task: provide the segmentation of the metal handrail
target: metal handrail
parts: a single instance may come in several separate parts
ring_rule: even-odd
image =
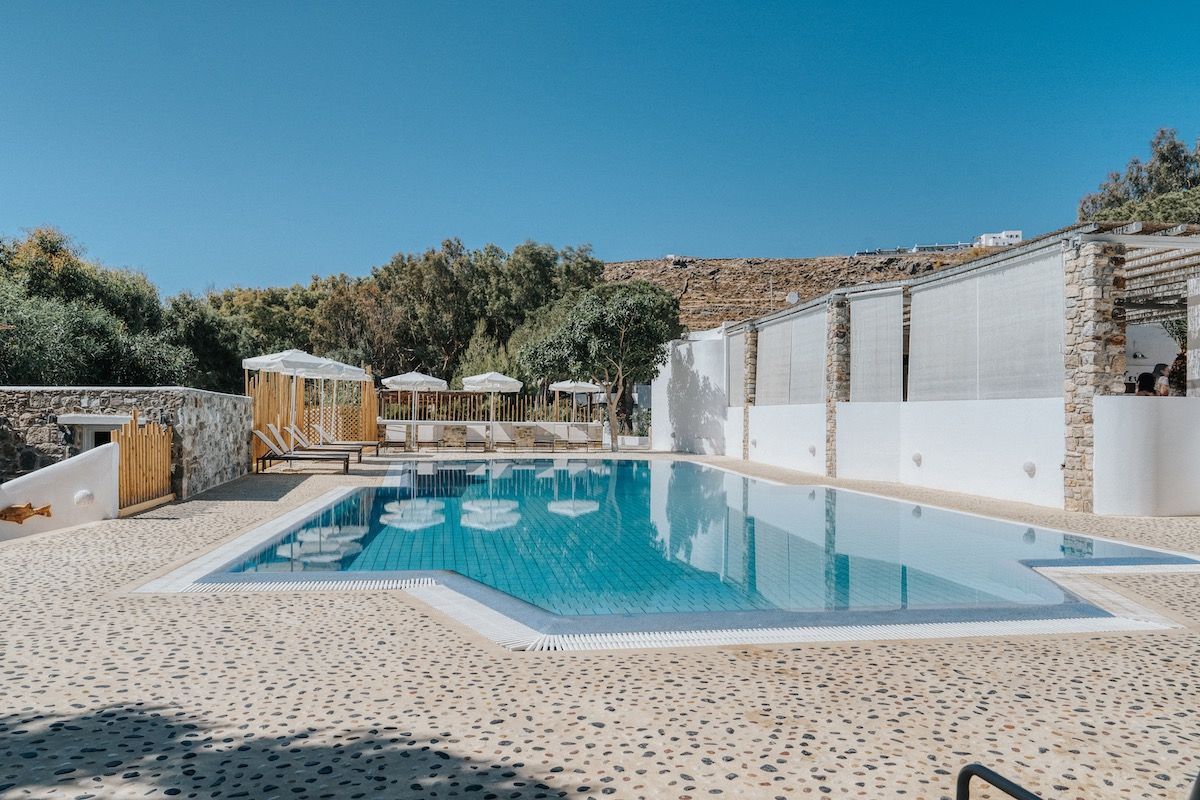
[[[976,777],[998,789],[1016,800],[1042,800],[1040,797],[990,769],[978,763],[973,763],[962,768],[958,774],[956,786],[956,800],[970,800],[970,782],[972,778]]]
[[[1038,796],[992,770],[978,763],[973,763],[962,768],[958,775],[956,785],[956,800],[969,800],[970,794],[970,782],[972,777],[976,777],[1009,795],[1017,800],[1042,800]],[[1188,800],[1200,800],[1200,773],[1188,796]]]

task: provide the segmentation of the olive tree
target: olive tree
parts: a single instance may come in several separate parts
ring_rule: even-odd
[[[651,381],[666,359],[667,343],[681,335],[678,298],[644,280],[624,283],[603,283],[582,294],[560,326],[522,348],[519,358],[526,373],[547,378],[587,379],[602,386],[606,392],[609,425],[613,450],[617,449],[618,426],[617,403],[633,385]]]

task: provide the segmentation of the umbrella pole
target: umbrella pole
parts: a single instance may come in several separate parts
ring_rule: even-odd
[[[495,423],[495,406],[496,394],[493,390],[490,395],[489,412],[490,423],[489,428],[489,440],[487,446],[489,451],[494,450],[495,436],[494,437]]]
[[[419,449],[418,429],[416,419],[418,410],[417,389],[413,388],[410,392],[410,400],[411,412],[409,429],[412,435],[410,444],[411,450],[415,452]]]
[[[295,426],[297,401],[296,392],[296,385],[297,375],[291,376],[291,412],[289,430],[288,430],[291,449],[295,450],[295,437],[290,428]]]
[[[320,378],[318,381],[319,403],[319,413],[320,423],[323,429],[325,426],[324,409],[325,409],[324,386],[324,379]]]
[[[339,440],[341,435],[340,432],[340,417],[338,387],[338,380],[334,378],[333,385],[333,408],[334,416],[331,422],[331,433],[334,440]]]

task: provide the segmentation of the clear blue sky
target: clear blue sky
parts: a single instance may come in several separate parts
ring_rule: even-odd
[[[528,238],[564,245],[589,242],[608,261],[676,253],[713,256],[802,256],[957,238],[1009,226],[1037,233],[1072,221],[1077,197],[1146,146],[1158,126],[1176,127],[1188,142],[1200,135],[1199,6],[1182,2],[1158,14],[1127,4],[1041,2],[1023,7],[948,3],[447,3],[8,2],[0,23],[0,234],[12,236],[33,225],[56,224],[84,245],[90,258],[145,270],[165,291],[296,282],[313,273],[363,273],[398,250],[420,250],[456,235],[472,247],[492,242],[508,247]]]

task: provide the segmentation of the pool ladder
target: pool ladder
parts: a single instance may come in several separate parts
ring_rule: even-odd
[[[1016,800],[1042,800],[1039,796],[988,768],[978,763],[974,763],[963,767],[958,774],[956,785],[956,800],[970,800],[970,785],[972,778],[976,778],[998,789]],[[1200,800],[1200,775],[1198,775],[1196,782],[1188,796],[1188,800]]]

